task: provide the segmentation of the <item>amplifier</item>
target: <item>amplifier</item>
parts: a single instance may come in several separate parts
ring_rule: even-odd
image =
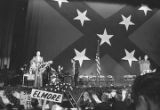
[[[34,79],[35,75],[33,74],[24,74],[23,77],[23,84],[21,85],[28,87],[33,87],[34,85],[34,83],[35,79],[34,81],[35,77]]]

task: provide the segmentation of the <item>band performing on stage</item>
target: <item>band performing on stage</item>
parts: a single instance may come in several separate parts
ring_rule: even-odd
[[[40,88],[44,86],[44,84],[47,84],[61,82],[68,82],[71,83],[72,81],[75,86],[78,84],[79,66],[77,61],[73,59],[72,59],[71,63],[72,61],[73,68],[72,72],[73,75],[66,73],[64,73],[63,68],[60,64],[59,66],[58,64],[57,71],[52,67],[51,66],[53,63],[53,61],[49,61],[45,62],[43,58],[40,54],[40,51],[37,51],[35,56],[30,60],[29,69],[30,70],[26,70],[26,68],[25,68],[21,70],[25,71],[23,77],[27,76],[27,80],[32,81],[33,83],[29,85],[27,84],[29,83],[24,83],[27,81],[24,81],[25,79],[24,77],[23,79],[23,86],[28,86],[38,88]]]
[[[79,68],[80,66],[78,61],[74,59],[71,59],[72,69],[72,73],[66,73],[62,70],[64,69],[63,66],[59,65],[58,65],[57,69],[55,69],[51,66],[53,63],[53,61],[44,61],[43,57],[41,56],[40,51],[37,51],[35,56],[30,60],[29,69],[28,71],[26,68],[26,66],[25,67],[23,70],[24,71],[23,80],[23,86],[33,87],[38,88],[40,88],[47,84],[51,84],[59,82],[65,82],[73,84],[71,85],[77,87],[80,84],[84,84],[85,86],[89,85],[90,86],[97,86],[97,84],[100,84],[100,86],[106,86],[103,84],[103,80],[105,84],[106,82],[105,81],[106,79],[108,83],[112,85],[114,81],[114,77],[110,75],[106,76],[102,76],[102,75],[99,76],[101,83],[95,81],[98,79],[93,76],[88,77],[90,76],[79,75]],[[157,71],[154,69],[155,70],[151,70],[150,66],[150,62],[147,55],[145,55],[143,61],[140,57],[138,63],[139,63],[141,75],[143,75],[147,73],[151,73]],[[136,76],[132,75],[126,75],[125,74],[124,79],[132,79]],[[24,77],[26,76],[28,81],[26,81]],[[32,81],[32,83],[26,83],[29,81]],[[87,81],[88,83],[85,82]]]
[[[0,0],[0,110],[160,110],[160,48],[160,12],[159,8],[160,4],[156,3],[157,0],[102,0],[18,0]]]

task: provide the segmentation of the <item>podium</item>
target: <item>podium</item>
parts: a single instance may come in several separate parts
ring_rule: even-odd
[[[22,86],[27,87],[33,87],[34,85],[35,75],[33,74],[24,74],[23,77],[23,81]]]

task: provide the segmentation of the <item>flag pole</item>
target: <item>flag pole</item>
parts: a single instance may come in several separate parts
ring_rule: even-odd
[[[96,58],[97,72],[97,76],[96,81],[98,86],[100,86],[100,79],[101,71],[100,58],[100,41],[98,39],[97,43],[97,47]]]

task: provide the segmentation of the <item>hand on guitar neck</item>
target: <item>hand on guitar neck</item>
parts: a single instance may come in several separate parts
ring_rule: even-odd
[[[39,69],[42,74],[46,69],[46,67],[50,66],[53,62],[54,61],[47,61],[49,62],[45,62],[41,64]]]

